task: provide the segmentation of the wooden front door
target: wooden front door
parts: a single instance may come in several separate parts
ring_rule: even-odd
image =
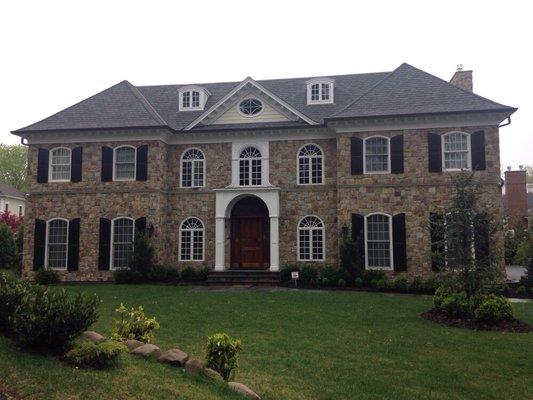
[[[270,223],[266,206],[260,199],[254,197],[250,197],[241,200],[233,207],[231,218],[231,268],[254,269],[264,269],[269,267],[270,259]]]

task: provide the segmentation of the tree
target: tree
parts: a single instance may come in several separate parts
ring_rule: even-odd
[[[26,181],[27,153],[27,147],[20,145],[12,145],[0,144],[0,181],[6,184],[25,192],[27,188]]]
[[[17,254],[17,250],[15,241],[11,230],[9,226],[4,223],[0,223],[0,268],[11,268],[16,261]]]
[[[352,279],[357,277],[360,275],[363,268],[361,260],[362,258],[360,253],[359,255],[360,242],[361,238],[356,242],[352,240],[348,233],[348,229],[345,225],[341,230],[340,253],[340,269],[348,274]]]
[[[526,174],[526,179],[527,183],[533,183],[533,166],[529,165],[527,165],[525,166]]]
[[[151,270],[154,264],[154,249],[150,245],[149,241],[146,235],[140,233],[135,236],[134,245],[134,250],[130,260],[129,261],[129,267],[132,271],[136,271],[142,274],[146,274],[150,270]]]
[[[15,233],[19,228],[22,222],[22,217],[16,216],[16,215],[9,212],[10,211],[6,211],[4,212],[0,212],[0,223],[3,223],[7,225],[11,228],[12,232]]]

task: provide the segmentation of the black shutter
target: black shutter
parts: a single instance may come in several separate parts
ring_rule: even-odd
[[[37,175],[37,183],[48,183],[49,155],[49,149],[39,148],[38,151]]]
[[[391,173],[395,174],[399,174],[404,172],[404,146],[403,135],[397,135],[392,137],[390,141],[391,149]]]
[[[351,137],[351,174],[356,175],[363,174],[363,140],[357,137]]]
[[[148,161],[148,145],[143,145],[137,148],[136,165],[136,181],[147,181]]]
[[[101,162],[101,180],[104,182],[108,182],[113,180],[113,149],[109,147],[104,146],[102,147]]]
[[[441,136],[437,134],[431,133],[427,133],[428,147],[428,168],[429,172],[442,172],[442,164],[441,141]]]
[[[40,269],[44,267],[45,257],[46,230],[46,221],[38,219],[35,220],[34,241],[34,248],[33,269],[36,270]]]
[[[445,236],[444,218],[443,214],[435,213],[431,212],[430,215],[430,229],[431,253],[431,260],[432,270],[437,272],[442,270],[445,264],[444,262],[445,252],[445,242],[444,244]]]
[[[489,256],[490,250],[490,232],[491,226],[489,218],[487,213],[481,213],[475,215],[473,224],[474,230],[474,239],[475,259],[478,261],[483,261]]]
[[[135,220],[135,235],[140,234],[146,235],[146,225],[147,221],[146,217],[142,217]]]
[[[406,242],[406,230],[405,215],[406,214],[403,213],[392,216],[393,238],[393,251],[394,271],[407,271]]]
[[[472,170],[486,170],[485,151],[485,136],[484,131],[480,131],[472,134],[471,137],[471,162]]]
[[[71,182],[81,182],[82,178],[82,147],[77,147],[73,149],[72,148],[71,161]]]
[[[80,227],[80,220],[81,219],[77,218],[69,221],[68,240],[68,271],[74,271],[78,270],[79,260],[79,249]]]
[[[365,247],[364,224],[364,216],[359,214],[352,214],[352,239],[354,242],[356,244],[359,258],[358,262],[361,269],[365,269]]]
[[[111,221],[108,219],[100,218],[99,239],[99,261],[98,266],[99,270],[109,270],[110,266],[111,235]]]

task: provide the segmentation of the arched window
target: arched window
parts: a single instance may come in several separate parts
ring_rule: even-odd
[[[450,132],[442,136],[442,146],[444,166],[444,170],[455,170],[470,169],[470,135],[462,132]]]
[[[183,221],[180,228],[180,261],[203,261],[204,255],[204,226],[201,220],[192,216]]]
[[[298,260],[303,261],[320,261],[324,260],[324,225],[321,219],[315,216],[307,216],[302,218],[298,226]]]
[[[70,181],[71,177],[71,149],[61,147],[51,150],[50,155],[49,181]]]
[[[122,146],[114,149],[114,180],[135,180],[136,176],[136,149],[131,146]]]
[[[365,166],[364,173],[371,173],[390,172],[390,142],[389,138],[378,136],[365,138],[364,146],[365,160],[364,166]]]
[[[323,162],[323,154],[321,148],[314,144],[307,144],[300,149],[298,155],[298,184],[302,185],[315,184],[322,184],[323,182],[324,169]]]
[[[124,268],[128,266],[129,257],[133,254],[134,244],[134,220],[127,217],[121,217],[113,220],[112,223],[112,251],[111,264],[112,268]]]
[[[67,267],[68,232],[68,221],[64,219],[52,219],[47,222],[46,251],[46,260],[45,264],[47,268],[62,269],[66,269]]]
[[[181,187],[204,187],[205,163],[204,154],[198,149],[189,149],[182,154],[181,163]]]
[[[257,186],[262,184],[262,158],[261,153],[256,147],[249,146],[242,150],[239,159],[239,184],[242,186]]]
[[[366,267],[370,269],[374,268],[379,269],[392,269],[392,219],[388,214],[376,213],[365,216],[365,220],[366,234],[365,232],[366,244]]]

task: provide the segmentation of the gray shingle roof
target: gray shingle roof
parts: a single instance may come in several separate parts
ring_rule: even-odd
[[[390,72],[329,76],[335,80],[334,104],[307,105],[306,82],[310,77],[304,78],[263,80],[258,82],[272,93],[309,118],[320,124],[329,119],[450,112],[508,110],[511,114],[515,109],[494,102],[456,87],[438,78],[407,64],[403,64],[395,70]],[[13,132],[16,133],[62,130],[148,127],[167,127],[175,131],[181,131],[241,83],[235,82],[196,84],[211,92],[204,111],[192,112],[178,112],[178,89],[184,85],[136,86],[124,81],[39,122]],[[206,130],[240,128],[257,128],[259,124],[251,123],[234,126],[212,125],[208,127],[197,126],[192,130]],[[287,123],[283,126],[293,126],[295,123]],[[267,127],[268,123],[260,126]]]
[[[20,198],[24,199],[25,197],[25,193],[13,187],[7,185],[7,184],[0,182],[0,197],[2,196],[6,196]]]

